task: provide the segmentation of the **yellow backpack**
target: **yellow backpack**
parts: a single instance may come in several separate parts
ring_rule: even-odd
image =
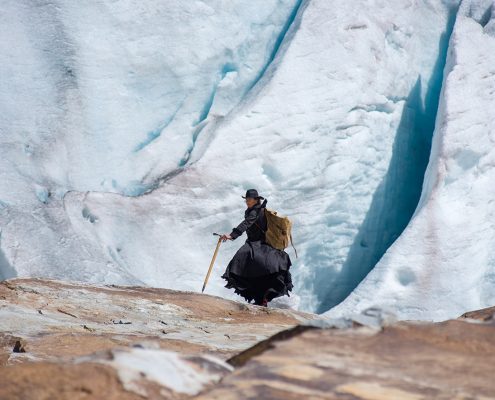
[[[292,234],[291,236],[292,222],[286,217],[282,217],[278,215],[276,211],[270,210],[265,208],[265,214],[267,221],[267,230],[265,233],[265,239],[266,243],[275,248],[281,250],[285,250],[290,243],[295,252],[296,257],[297,259],[297,251],[294,246],[292,242]]]

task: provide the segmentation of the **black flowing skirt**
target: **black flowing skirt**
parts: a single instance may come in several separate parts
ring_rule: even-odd
[[[253,299],[256,304],[261,304],[265,298],[269,302],[277,297],[288,295],[293,287],[289,270],[291,265],[291,261],[289,255],[284,251],[276,249],[260,241],[247,241],[236,253],[228,265],[222,278],[227,281],[226,288],[235,288],[235,293],[242,296],[250,303]]]

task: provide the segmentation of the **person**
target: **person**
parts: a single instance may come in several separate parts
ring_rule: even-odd
[[[256,189],[248,189],[244,197],[247,206],[243,221],[228,234],[221,235],[221,241],[234,240],[246,232],[247,240],[240,248],[229,263],[222,277],[227,281],[226,288],[235,289],[235,293],[245,298],[248,303],[254,300],[254,304],[267,307],[268,302],[277,297],[288,295],[293,288],[290,271],[291,261],[289,255],[284,251],[273,248],[265,242],[265,233],[267,229],[267,223],[265,212],[267,200],[260,196]]]

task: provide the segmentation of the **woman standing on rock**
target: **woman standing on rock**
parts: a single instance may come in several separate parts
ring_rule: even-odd
[[[226,288],[234,288],[236,293],[242,296],[249,302],[254,299],[254,304],[265,306],[274,298],[289,294],[293,287],[289,270],[291,263],[289,256],[285,251],[276,249],[265,243],[265,233],[267,229],[267,223],[265,212],[267,200],[260,196],[256,189],[249,189],[244,197],[247,207],[243,221],[229,234],[222,235],[221,241],[234,240],[245,232],[247,233],[247,239],[245,243],[237,252],[228,265],[222,278],[227,281]]]

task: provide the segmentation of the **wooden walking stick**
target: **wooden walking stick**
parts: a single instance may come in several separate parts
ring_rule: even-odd
[[[210,276],[215,260],[217,256],[218,251],[221,243],[221,237],[219,237],[215,251],[212,259],[206,276],[204,282],[202,289],[202,294],[204,291]],[[216,233],[213,233],[213,235],[220,236],[222,236]]]

